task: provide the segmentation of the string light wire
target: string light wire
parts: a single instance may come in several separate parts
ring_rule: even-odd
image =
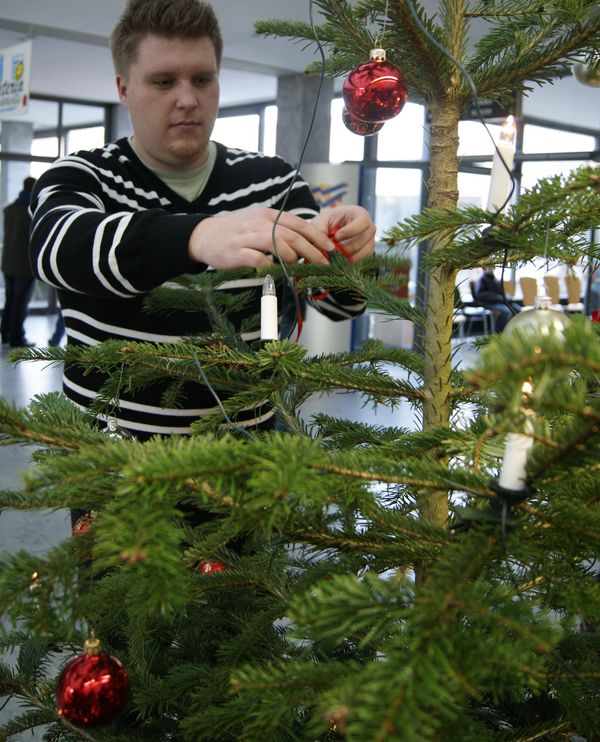
[[[294,186],[299,177],[301,167],[303,163],[309,141],[314,127],[324,80],[326,59],[323,47],[318,35],[313,16],[313,0],[309,0],[309,20],[313,35],[320,57],[320,73],[310,121],[293,177],[285,193],[283,200],[274,220],[272,230],[272,242],[274,254],[280,264],[286,280],[286,285],[290,288],[294,301],[294,316],[296,322],[291,322],[286,338],[290,338],[294,330],[295,324],[301,316],[299,297],[292,279],[278,250],[276,242],[276,229],[283,214]]]

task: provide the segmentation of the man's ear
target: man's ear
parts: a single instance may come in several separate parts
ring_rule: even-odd
[[[128,107],[127,100],[127,84],[125,80],[122,76],[118,75],[116,77],[116,84],[119,97],[121,103],[126,107]]]

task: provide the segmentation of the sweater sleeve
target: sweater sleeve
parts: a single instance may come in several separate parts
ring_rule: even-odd
[[[200,268],[188,258],[188,239],[195,226],[205,217],[201,214],[172,214],[161,208],[146,208],[141,199],[145,194],[143,189],[135,189],[120,176],[112,172],[107,163],[104,170],[84,156],[72,155],[55,163],[36,183],[31,206],[33,217],[30,244],[30,259],[36,278],[59,289],[99,296],[135,297],[182,273],[196,271]],[[140,194],[140,201],[133,201],[127,193]]]

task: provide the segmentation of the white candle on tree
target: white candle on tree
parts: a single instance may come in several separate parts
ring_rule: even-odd
[[[487,210],[494,211],[505,207],[509,192],[512,179],[512,169],[515,152],[515,138],[516,130],[513,116],[508,116],[503,125],[493,158],[491,177],[487,206]]]
[[[498,483],[501,488],[514,491],[521,491],[526,488],[527,468],[528,458],[534,442],[533,435],[533,426],[530,419],[525,419],[524,433],[509,433],[506,438],[504,456]],[[534,390],[532,384],[528,381],[523,384],[522,390],[525,398]],[[532,415],[530,410],[525,410],[526,414]]]
[[[263,284],[261,300],[261,340],[273,340],[278,339],[278,312],[277,299],[274,281],[271,275],[267,275],[264,280]]]

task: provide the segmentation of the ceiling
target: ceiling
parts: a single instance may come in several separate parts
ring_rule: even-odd
[[[45,95],[111,102],[117,102],[113,68],[108,46],[108,38],[125,5],[125,0],[3,0],[0,4],[0,49],[33,38],[31,92]],[[262,0],[215,0],[214,5],[221,22],[225,45],[221,83],[223,104],[228,105],[275,98],[277,75],[301,71],[313,57],[310,51],[304,51],[301,46],[282,39],[264,39],[253,34],[254,21],[273,17],[273,3]],[[293,0],[277,0],[277,15],[282,18],[308,20],[308,4]]]
[[[31,39],[33,43],[31,90],[34,94],[114,103],[118,102],[111,59],[108,49],[108,38],[127,0],[2,0],[0,4],[0,49]],[[273,17],[309,21],[310,0],[277,0],[276,4],[269,0],[213,0],[223,31],[225,49],[221,79],[221,101],[224,106],[275,99],[277,75],[301,72],[315,57],[315,51],[285,39],[265,38],[254,35],[253,28],[255,20]],[[573,76],[534,92],[526,102],[525,111],[541,118],[600,129],[600,87],[594,88],[580,84]],[[427,8],[437,8],[437,0],[427,0],[422,4]]]

